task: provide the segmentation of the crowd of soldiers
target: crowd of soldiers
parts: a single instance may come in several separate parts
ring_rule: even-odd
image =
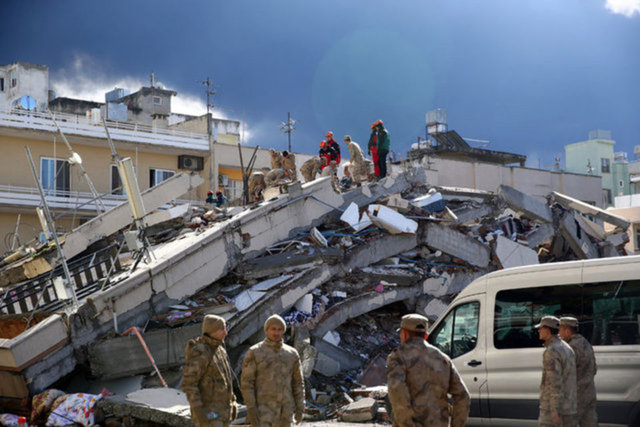
[[[467,388],[450,358],[436,347],[427,342],[428,319],[418,313],[402,316],[400,328],[400,346],[387,357],[387,380],[389,400],[391,404],[393,425],[400,427],[430,426],[457,427],[466,425],[470,407],[470,396]],[[578,323],[577,318],[544,316],[536,327],[545,348],[543,355],[539,424],[543,426],[597,426],[596,397],[594,378],[597,369],[593,349],[587,340],[577,332]],[[240,387],[247,410],[247,422],[253,426],[285,427],[302,422],[305,408],[305,390],[300,359],[297,351],[282,341],[287,325],[279,315],[271,315],[264,324],[265,339],[248,350],[243,360]],[[185,353],[186,360],[181,387],[187,396],[190,405],[192,420],[196,426],[225,427],[236,418],[238,410],[233,388],[232,371],[223,343],[227,333],[225,319],[215,315],[208,315],[204,318],[201,336],[187,344]]]
[[[305,182],[310,182],[319,177],[332,177],[336,189],[344,191],[354,186],[358,186],[364,181],[370,181],[383,178],[387,173],[386,163],[390,144],[389,134],[380,119],[371,125],[371,134],[368,145],[368,154],[372,155],[373,161],[366,158],[362,149],[358,143],[352,140],[350,135],[344,135],[344,142],[350,154],[350,162],[345,163],[343,167],[344,178],[337,180],[338,170],[342,160],[340,145],[334,139],[333,131],[327,132],[325,140],[321,141],[318,154],[305,161],[300,168],[300,172]],[[270,170],[253,172],[249,178],[248,187],[250,201],[258,201],[262,199],[262,192],[268,187],[298,180],[294,154],[287,151],[278,152],[274,149],[270,149]]]

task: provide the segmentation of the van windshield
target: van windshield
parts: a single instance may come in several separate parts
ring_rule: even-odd
[[[506,290],[497,293],[494,314],[494,347],[500,349],[539,347],[541,343],[533,327],[544,315],[553,315],[558,317],[570,315],[577,317],[579,321],[579,332],[594,345],[623,345],[640,344],[640,280],[628,281],[604,282],[581,285],[568,285]]]

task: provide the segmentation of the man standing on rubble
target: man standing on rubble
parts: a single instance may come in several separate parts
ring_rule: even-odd
[[[382,120],[378,120],[375,129],[376,133],[377,147],[377,155],[378,157],[377,161],[380,173],[378,178],[384,178],[387,174],[386,159],[390,149],[390,139],[388,131],[384,127]]]
[[[186,395],[190,405],[192,422],[198,427],[203,426],[226,427],[237,415],[236,399],[233,390],[232,376],[229,360],[223,344],[227,333],[225,321],[222,317],[214,315],[206,315],[203,321],[202,336],[188,342],[185,352],[186,362],[180,387]]]
[[[294,417],[296,424],[302,422],[304,411],[304,383],[299,355],[295,349],[283,343],[283,336],[286,329],[286,322],[279,315],[273,315],[266,320],[264,327],[266,339],[250,348],[243,361],[241,380],[241,389],[247,410],[247,421],[252,426],[289,427]]]
[[[540,404],[539,425],[543,427],[551,427],[557,425],[565,427],[571,427],[576,425],[575,421],[577,410],[576,370],[574,353],[570,346],[558,337],[560,322],[556,316],[543,316],[539,324],[535,325],[538,330],[539,338],[544,341],[543,364],[542,378],[540,388]]]
[[[460,427],[465,426],[470,406],[470,397],[467,389],[450,358],[425,340],[428,322],[426,318],[418,314],[409,314],[402,317],[400,331],[401,345],[387,357],[387,377],[388,393],[392,408],[393,427],[431,426]],[[447,393],[452,396],[452,409],[450,413]]]
[[[283,166],[283,157],[281,153],[276,150],[272,148],[269,150],[270,154],[270,159],[271,169],[275,169],[284,167]]]
[[[282,168],[288,171],[292,181],[297,181],[297,175],[295,159],[295,155],[285,150],[282,153],[283,159],[282,164]]]
[[[347,145],[350,156],[352,178],[356,184],[360,183],[362,179],[367,179],[370,173],[368,165],[361,148],[358,143],[357,143],[351,139],[350,135],[344,135],[344,141]]]
[[[333,153],[331,160],[335,160],[338,165],[340,164],[341,160],[341,152],[339,144],[334,140],[332,131],[329,131],[326,135],[326,139],[329,149],[332,150],[332,155]]]
[[[574,317],[562,317],[560,320],[560,326],[558,335],[571,347],[575,354],[576,366],[577,402],[577,423],[582,427],[593,427],[598,425],[596,407],[596,392],[594,380],[597,371],[597,367],[593,349],[590,343],[585,337],[578,333],[578,320]]]

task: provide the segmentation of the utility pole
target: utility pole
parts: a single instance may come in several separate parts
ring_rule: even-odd
[[[292,119],[289,111],[288,113],[288,117],[287,122],[283,123],[281,123],[280,128],[281,131],[288,134],[288,150],[290,153],[292,149],[291,144],[291,135],[294,130],[295,130],[295,126],[296,120]]]
[[[217,93],[213,90],[214,84],[213,82],[208,76],[206,80],[201,82],[205,87],[207,114],[207,131],[209,143],[210,156],[209,169],[209,188],[212,192],[217,187],[218,181],[218,169],[217,160],[215,154],[215,142],[213,138],[211,109],[213,109],[213,97]]]

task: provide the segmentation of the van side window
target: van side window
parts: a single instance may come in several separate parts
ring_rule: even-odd
[[[497,292],[494,315],[494,346],[498,349],[537,347],[541,345],[537,332],[533,327],[543,315],[554,315],[558,317],[569,315],[577,317],[579,321],[579,332],[594,345],[617,345],[640,344],[640,280],[628,281],[592,283],[583,285],[566,285],[508,290]]]
[[[479,314],[480,306],[478,302],[470,302],[455,307],[445,318],[434,332],[430,334],[428,341],[453,359],[466,353],[472,350],[476,347],[478,332]]]

